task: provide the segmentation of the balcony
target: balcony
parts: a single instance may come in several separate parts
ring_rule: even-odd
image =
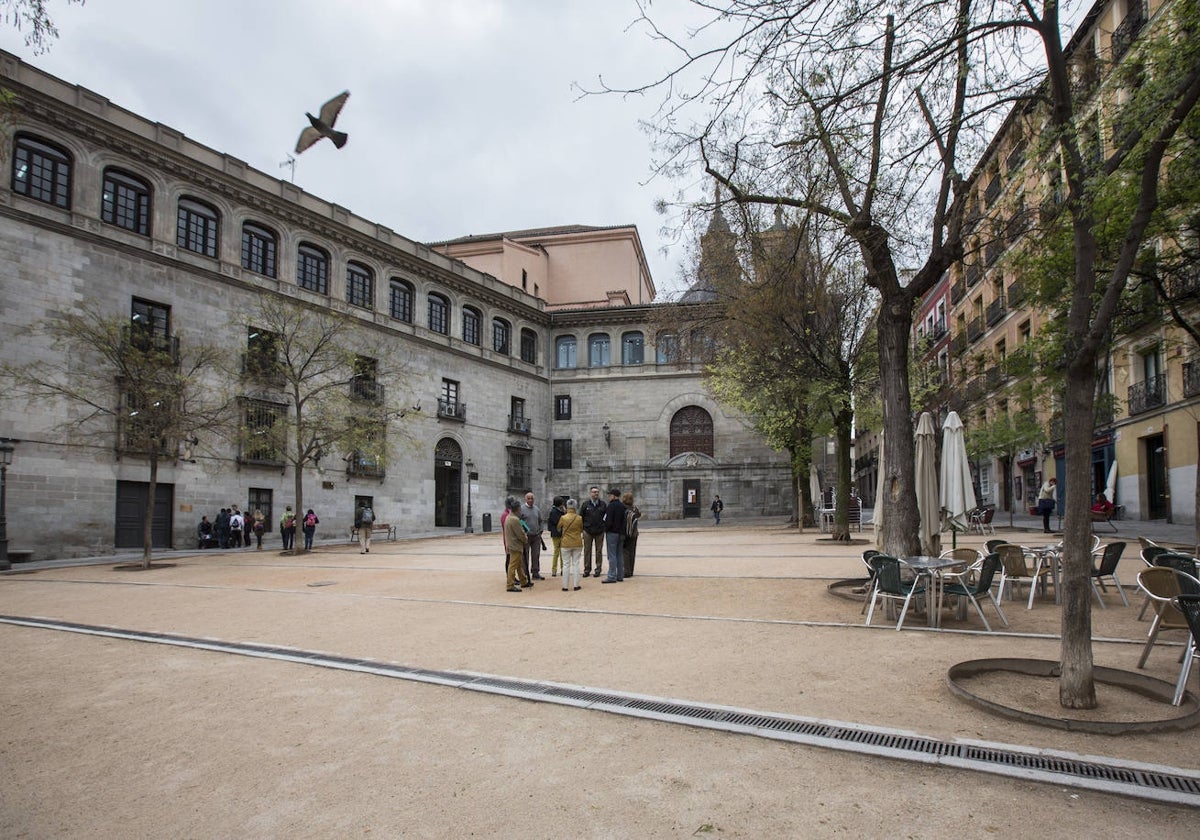
[[[387,470],[374,458],[360,453],[356,453],[347,459],[347,468],[346,473],[348,477],[384,478]]]
[[[378,404],[382,403],[384,399],[384,388],[383,384],[370,379],[352,379],[350,383],[351,396],[355,399]]]
[[[1146,412],[1164,406],[1166,402],[1167,383],[1165,375],[1159,375],[1130,386],[1128,392],[1128,412],[1130,416]]]
[[[967,332],[967,337],[970,342],[975,342],[983,335],[984,329],[983,320],[982,316],[977,316],[968,321]]]
[[[978,263],[968,264],[965,271],[965,279],[968,288],[975,286],[979,282],[982,277],[982,270]]]
[[[990,303],[987,308],[986,313],[987,326],[991,327],[1003,319],[1007,311],[1005,300],[1001,297]]]
[[[1018,307],[1025,301],[1027,293],[1023,282],[1018,280],[1010,284],[1007,290],[1007,296],[1009,304],[1014,309]]]
[[[440,418],[465,422],[466,418],[466,404],[462,402],[450,401],[443,399],[438,400],[437,416]]]
[[[1007,156],[1006,161],[1006,170],[1010,175],[1022,167],[1025,161],[1026,143],[1023,139],[1017,143]]]
[[[1192,397],[1200,395],[1200,360],[1193,360],[1183,364],[1182,368],[1183,390],[1185,397]]]
[[[952,336],[950,344],[950,350],[952,355],[959,356],[965,352],[968,346],[968,342],[966,336],[960,331]]]
[[[994,241],[985,246],[984,250],[985,264],[990,267],[994,265],[999,259],[1004,250],[1003,244],[999,242]]]
[[[1000,180],[997,176],[993,176],[986,186],[984,194],[985,205],[990,208],[999,197],[1001,190]]]
[[[940,341],[947,333],[947,328],[944,321],[935,321],[931,334],[930,333],[932,341]]]
[[[964,298],[966,288],[963,282],[960,280],[953,283],[951,287],[951,297],[952,305],[956,305]]]
[[[509,415],[508,422],[508,431],[512,433],[526,435],[530,435],[530,423],[529,419],[522,416]]]
[[[1132,333],[1149,324],[1157,322],[1159,315],[1159,309],[1156,291],[1150,283],[1143,283],[1129,291],[1123,299],[1121,307],[1114,319],[1114,330],[1119,333]]]
[[[969,406],[979,401],[984,392],[984,385],[980,378],[976,377],[968,382],[965,389],[965,401]]]
[[[1002,385],[1007,378],[1007,375],[1004,369],[1000,367],[992,367],[985,373],[985,380],[987,391],[994,391]]]
[[[1171,301],[1178,303],[1189,297],[1194,297],[1200,294],[1200,267],[1194,266],[1189,266],[1175,273],[1166,279],[1165,287]]]
[[[1142,0],[1132,3],[1125,17],[1112,33],[1112,56],[1114,62],[1118,61],[1128,50],[1146,23],[1147,17],[1146,3]]]

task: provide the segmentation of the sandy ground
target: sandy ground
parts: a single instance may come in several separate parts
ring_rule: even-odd
[[[931,767],[303,665],[0,624],[3,653],[0,688],[0,837],[865,837],[1016,836],[1035,825],[1042,836],[1126,837],[1148,831],[1160,837],[1194,837],[1195,810],[951,769]],[[375,544],[369,556],[329,547],[301,557],[254,551],[196,555],[171,568],[131,574],[100,565],[0,577],[0,612],[236,641],[261,642],[432,668],[481,672],[899,728],[934,737],[980,739],[1198,769],[1197,732],[1109,737],[1038,728],[989,716],[949,695],[944,672],[957,661],[990,656],[1058,657],[1058,612],[1050,600],[1003,602],[1016,636],[924,631],[918,615],[904,632],[863,627],[858,604],[829,594],[830,581],[861,575],[860,546],[846,547],[777,527],[742,528],[644,528],[635,578],[614,586],[589,578],[580,592],[562,592],[554,577],[519,595],[504,592],[497,534]],[[1113,608],[1094,611],[1096,664],[1133,669],[1147,627],[1112,594]],[[1174,681],[1181,635],[1174,634],[1152,652],[1146,673]],[[1130,583],[1141,563],[1131,549],[1119,573]],[[945,623],[952,630],[981,630],[977,616]]]

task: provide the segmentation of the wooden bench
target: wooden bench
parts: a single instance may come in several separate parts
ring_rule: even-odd
[[[371,530],[373,539],[377,535],[381,537],[385,536],[390,541],[396,540],[396,527],[390,523],[373,523]],[[355,527],[350,530],[349,541],[353,543],[359,541],[359,528]]]

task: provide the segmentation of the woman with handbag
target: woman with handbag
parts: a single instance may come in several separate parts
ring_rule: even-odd
[[[1057,479],[1051,476],[1042,486],[1039,492],[1037,505],[1038,511],[1042,516],[1043,520],[1044,533],[1051,533],[1050,524],[1050,516],[1057,508]]]

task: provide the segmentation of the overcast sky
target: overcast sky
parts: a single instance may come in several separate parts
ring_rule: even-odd
[[[306,122],[304,115],[343,89],[352,93],[336,125],[351,137],[340,152],[325,140],[296,157],[295,183],[307,191],[418,241],[562,224],[637,224],[659,293],[678,288],[688,242],[659,232],[673,218],[656,213],[654,203],[683,189],[701,197],[702,177],[685,184],[652,177],[653,150],[638,121],[653,118],[654,98],[583,97],[572,83],[594,87],[600,74],[615,84],[634,84],[651,78],[671,57],[632,24],[638,13],[632,0],[90,0],[83,7],[52,0],[48,8],[61,35],[44,55],[35,56],[11,27],[0,28],[0,46],[57,77],[81,85],[152,121],[175,127],[193,140],[241,159],[271,176],[290,178],[285,162]],[[682,0],[656,0],[655,14],[680,19]]]

